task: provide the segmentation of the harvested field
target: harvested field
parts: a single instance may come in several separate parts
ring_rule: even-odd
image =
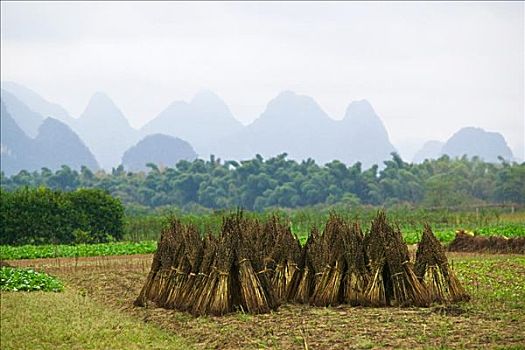
[[[429,308],[372,308],[343,305],[335,307],[314,307],[303,305],[283,305],[274,313],[255,315],[235,313],[219,317],[207,316],[196,318],[185,312],[156,308],[151,302],[144,308],[133,307],[133,303],[147,277],[152,256],[135,256],[106,259],[88,258],[61,260],[59,267],[55,259],[41,260],[34,264],[64,280],[68,288],[116,312],[125,314],[160,327],[171,334],[182,337],[196,348],[237,349],[263,348],[304,349],[306,344],[311,349],[418,348],[481,348],[520,348],[525,342],[522,326],[525,322],[525,259],[521,256],[454,253],[447,253],[450,265],[472,298],[469,303],[461,303],[454,306],[433,306]],[[24,266],[33,265],[30,260],[24,260]],[[13,265],[21,265],[21,261],[9,261]]]
[[[475,236],[462,231],[457,233],[455,239],[449,244],[448,249],[449,251],[458,252],[469,252],[492,253],[515,254],[525,254],[525,237],[508,238],[501,236]]]

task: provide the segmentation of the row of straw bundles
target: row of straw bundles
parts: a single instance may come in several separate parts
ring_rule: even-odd
[[[154,256],[151,270],[135,304],[142,307],[149,300],[162,307],[186,311],[196,315],[214,314],[221,315],[238,310],[243,310],[250,313],[265,313],[277,308],[281,301],[280,294],[274,293],[273,287],[284,290],[285,295],[289,278],[289,266],[297,265],[288,254],[294,249],[286,249],[286,254],[275,248],[294,243],[298,252],[300,248],[297,240],[283,224],[274,218],[264,225],[257,220],[248,219],[240,212],[234,215],[224,218],[221,232],[217,235],[209,234],[201,237],[193,224],[185,225],[175,219],[167,230],[162,232],[157,251]],[[283,270],[278,266],[286,266]],[[269,268],[269,264],[276,265]]]
[[[414,273],[409,258],[408,250],[398,230],[394,230],[386,221],[385,213],[380,213],[373,222],[369,234],[364,237],[358,224],[346,222],[336,215],[331,215],[322,233],[314,229],[304,248],[300,263],[300,269],[295,279],[296,283],[288,299],[293,302],[324,306],[341,304],[382,306],[393,305],[406,306],[410,305],[423,306],[428,305],[429,299],[427,292]]]
[[[247,218],[240,212],[223,219],[222,231],[217,235],[209,234],[201,237],[194,226],[182,224],[175,220],[168,229],[163,232],[146,282],[135,304],[144,305],[147,300],[156,302],[159,306],[187,311],[195,315],[213,314],[220,315],[237,310],[253,313],[265,313],[275,309],[282,303],[289,302],[325,306],[340,304],[382,306],[426,306],[433,302],[451,302],[469,299],[449,267],[443,249],[432,233],[430,227],[426,227],[417,254],[415,269],[399,230],[389,225],[383,212],[379,213],[372,223],[369,233],[364,236],[358,223],[351,223],[331,214],[322,232],[313,229],[305,245],[301,247],[297,238],[292,233],[289,226],[274,216],[265,222]]]

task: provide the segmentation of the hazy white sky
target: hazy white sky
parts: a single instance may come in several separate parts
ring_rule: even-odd
[[[198,90],[206,88],[214,91],[224,99],[236,117],[246,124],[258,117],[270,100],[284,89],[312,96],[335,119],[342,118],[345,108],[352,100],[365,98],[369,100],[383,120],[394,144],[408,160],[426,139],[445,140],[463,126],[477,126],[502,133],[515,153],[523,159],[525,126],[524,55],[524,2],[394,2],[142,2],[2,2],[1,51],[1,79],[18,82],[36,91],[48,99],[62,105],[74,116],[80,115],[94,91],[105,91],[137,128],[155,116],[174,100],[189,100]]]

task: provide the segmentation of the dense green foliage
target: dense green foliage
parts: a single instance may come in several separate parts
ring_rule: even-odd
[[[46,273],[37,272],[31,269],[25,269],[9,267],[0,267],[0,290],[5,291],[46,291],[59,292],[63,290],[63,286],[61,282],[55,278],[46,274]]]
[[[42,186],[69,191],[82,187],[102,189],[122,200],[128,208],[132,205],[152,208],[164,206],[176,206],[192,212],[200,208],[218,209],[240,207],[257,211],[273,207],[290,208],[339,204],[352,206],[358,204],[391,206],[402,202],[428,207],[478,205],[486,203],[525,203],[525,164],[502,162],[498,164],[487,163],[475,158],[451,159],[447,156],[417,164],[406,163],[395,153],[380,171],[377,165],[363,171],[360,163],[348,166],[336,160],[321,167],[311,159],[300,162],[287,159],[285,154],[265,160],[259,155],[254,159],[240,162],[232,161],[221,162],[213,157],[209,160],[181,161],[174,167],[160,168],[152,164],[148,164],[149,172],[127,173],[121,165],[110,173],[100,172],[94,173],[84,166],[79,173],[66,166],[54,173],[48,169],[31,173],[24,171],[10,177],[1,176],[1,187],[10,191],[23,186],[37,187]]]
[[[67,192],[40,187],[35,189],[31,188],[23,188],[10,192],[1,189],[0,204],[0,217],[2,224],[0,228],[0,244],[33,244],[56,243],[82,243],[103,242],[122,239],[123,233],[123,222],[124,208],[119,200],[98,189],[81,189]]]
[[[36,245],[8,246],[6,245],[0,246],[0,257],[7,260],[18,259],[53,258],[58,257],[77,257],[100,256],[128,255],[137,254],[144,254],[153,253],[156,249],[157,241],[144,241],[142,242],[119,242],[92,244],[64,245]]]

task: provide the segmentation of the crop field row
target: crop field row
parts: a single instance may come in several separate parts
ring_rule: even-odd
[[[143,241],[141,242],[118,242],[94,244],[89,244],[67,245],[63,244],[59,245],[34,245],[12,246],[0,246],[0,257],[5,260],[22,259],[52,258],[69,257],[81,257],[106,256],[144,254],[153,253],[156,249],[157,241]]]
[[[5,260],[18,259],[52,258],[65,257],[111,256],[118,255],[147,254],[156,251],[157,241],[160,235],[160,229],[154,234],[146,235],[150,240],[116,242],[93,244],[88,244],[68,245],[64,244],[54,245],[50,244],[46,245],[0,246],[0,258]],[[486,236],[498,235],[510,238],[513,237],[525,237],[525,223],[507,223],[496,225],[489,225],[473,230],[478,234]],[[423,224],[417,227],[401,228],[401,232],[406,243],[413,244],[419,242],[423,229]],[[437,228],[434,232],[436,236],[442,243],[446,244],[450,242],[454,239],[456,233],[456,229],[452,228],[441,229]],[[298,237],[303,245],[307,241],[309,229],[292,223],[292,230]],[[212,227],[201,222],[201,227]],[[187,218],[183,221],[190,222],[195,222]],[[218,223],[213,227],[219,227]]]

